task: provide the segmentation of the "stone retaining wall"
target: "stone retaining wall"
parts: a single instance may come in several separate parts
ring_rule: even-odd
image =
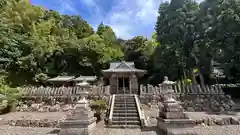
[[[20,120],[12,120],[6,121],[8,122],[3,124],[13,126],[32,127],[48,127],[55,128],[59,128],[59,123],[60,125],[61,120],[50,120],[46,119],[40,120],[31,120],[24,119]]]
[[[201,112],[201,111],[208,112],[217,112],[232,111],[235,104],[232,100],[230,96],[226,95],[206,94],[175,94],[174,97],[177,100],[182,102],[182,106],[186,111],[191,112],[196,112],[194,111]],[[162,102],[163,100],[162,95],[146,95],[148,94],[140,96],[140,100],[142,104],[145,104],[150,105],[154,103]]]
[[[44,103],[39,103],[41,104],[33,103],[35,104],[31,104],[29,107],[27,104],[21,104],[16,107],[16,111],[19,112],[65,112],[70,111],[74,109],[74,104],[70,104],[58,103],[54,105],[50,106],[52,105],[47,105]]]
[[[202,112],[200,111],[209,112],[219,112],[232,111],[233,107],[236,104],[232,101],[231,96],[222,94],[176,94],[175,96],[177,100],[182,102],[182,105],[185,110],[189,112],[195,112],[193,111]]]
[[[57,97],[54,97],[50,98],[45,99],[47,100],[41,99],[43,100],[33,99],[22,99],[22,102],[19,102],[15,110],[18,112],[65,112],[71,110],[73,110],[76,102],[81,98],[79,97],[77,98],[71,101],[71,102],[59,100]],[[87,98],[90,102],[90,104],[96,100],[100,99],[104,100],[106,104],[108,104],[110,99],[110,97],[108,96],[93,96],[91,97],[87,97]]]

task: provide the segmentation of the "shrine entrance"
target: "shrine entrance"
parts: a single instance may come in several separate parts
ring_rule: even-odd
[[[103,70],[102,71],[104,78],[108,79],[109,81],[110,89],[110,93],[113,94],[138,94],[139,92],[138,82],[138,78],[142,77],[147,72],[144,70],[136,69],[133,62],[129,62],[121,61],[119,62],[114,62],[110,63],[110,65],[109,69]]]
[[[128,90],[130,90],[129,77],[119,77],[118,80],[118,89],[119,93],[125,93],[129,94],[130,91]]]

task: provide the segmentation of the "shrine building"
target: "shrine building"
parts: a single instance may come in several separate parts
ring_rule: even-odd
[[[139,94],[139,86],[138,79],[142,77],[146,74],[146,70],[136,69],[134,63],[135,62],[131,62],[121,61],[119,62],[114,62],[110,63],[110,65],[109,69],[105,70],[102,70],[102,72],[105,80],[106,78],[109,82],[111,95],[112,94]]]

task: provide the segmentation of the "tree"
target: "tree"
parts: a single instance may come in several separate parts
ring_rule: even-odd
[[[197,20],[196,14],[198,11],[198,4],[191,0],[187,0],[177,1],[173,0],[169,3],[165,3],[160,5],[159,10],[159,15],[157,21],[156,27],[157,39],[161,44],[161,48],[160,50],[169,52],[173,60],[171,61],[178,61],[173,68],[182,69],[182,71],[177,71],[181,74],[184,73],[184,78],[186,78],[186,70],[189,74],[194,83],[196,83],[195,76],[193,71],[195,67],[198,67],[198,59],[196,55],[196,43],[198,35],[197,30],[196,32],[197,27],[195,24],[196,18]],[[168,53],[162,52],[166,54]]]
[[[79,16],[60,15],[58,12],[51,10],[44,10],[40,7],[31,5],[28,0],[21,0],[19,1],[12,1],[4,5],[3,12],[0,12],[1,21],[0,22],[0,30],[1,39],[0,37],[1,46],[0,50],[1,58],[1,71],[7,72],[7,81],[13,86],[17,86],[27,84],[36,84],[43,83],[46,78],[63,74],[72,75],[78,75],[82,74],[87,75],[99,74],[102,66],[108,63],[109,61],[121,58],[123,54],[121,49],[115,41],[115,34],[109,26],[104,26],[105,30],[102,37],[95,34],[92,27],[84,20]]]

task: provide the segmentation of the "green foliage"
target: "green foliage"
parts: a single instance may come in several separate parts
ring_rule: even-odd
[[[110,61],[119,59],[124,55],[116,40],[115,34],[110,27],[104,26],[103,32],[94,34],[93,28],[84,20],[79,16],[60,15],[58,12],[50,10],[45,10],[40,7],[31,5],[28,0],[21,0],[16,1],[0,2],[0,4],[4,9],[0,13],[1,20],[0,23],[0,67],[2,72],[7,73],[7,81],[13,86],[19,86],[27,84],[32,84],[43,83],[49,77],[63,74],[74,75],[93,75],[95,74],[100,75],[100,71],[103,65],[104,66]]]
[[[104,100],[98,100],[94,101],[91,105],[91,106],[93,109],[101,111],[107,108],[106,104]]]
[[[152,56],[155,50],[155,48],[159,46],[159,43],[157,43],[155,37],[153,36],[152,38],[148,39],[144,37],[140,36],[138,36],[126,41],[124,45],[124,56],[126,61],[134,61],[137,68],[141,69],[145,69],[146,70],[151,69],[152,61]],[[150,71],[149,73],[151,74]]]
[[[10,87],[6,85],[5,79],[6,78],[2,76],[0,79],[0,110],[1,114],[5,110],[12,107],[13,105],[17,103],[17,102],[21,97],[21,93],[19,88],[10,88]],[[11,110],[7,110],[7,112],[9,111]]]
[[[239,63],[239,49],[236,47],[239,46],[239,31],[239,20],[240,2],[236,0],[224,0],[226,1],[218,0],[213,1],[209,0],[206,0],[199,4],[192,0],[173,0],[169,3],[164,3],[159,6],[159,15],[157,19],[156,27],[157,41],[161,43],[161,46],[157,48],[154,57],[154,68],[156,72],[165,73],[162,75],[168,75],[171,79],[184,78],[190,77],[193,83],[195,83],[194,68],[198,67],[198,74],[200,77],[202,83],[204,83],[204,78],[210,78],[213,68],[213,61],[217,61],[224,69],[226,75],[236,81],[240,79],[239,74],[240,68],[238,67]]]
[[[172,80],[182,80],[191,79],[191,83],[196,83],[195,74],[194,69],[198,69],[197,75],[199,75],[202,84],[210,77],[213,69],[213,61],[219,62],[224,71],[225,75],[233,80],[240,81],[240,63],[239,59],[240,55],[239,51],[240,35],[239,20],[240,2],[237,0],[206,0],[199,4],[192,0],[175,0],[160,4],[159,8],[156,26],[151,38],[146,38],[142,36],[137,36],[131,39],[125,40],[117,38],[112,28],[101,23],[95,33],[93,29],[88,23],[79,16],[62,15],[55,11],[50,10],[46,10],[40,7],[31,5],[28,0],[0,0],[0,74],[6,76],[5,82],[14,87],[29,84],[36,84],[43,83],[49,77],[65,74],[66,75],[101,75],[100,71],[104,67],[111,61],[124,59],[128,61],[134,61],[137,68],[148,70],[148,76],[158,84],[166,74]]]

